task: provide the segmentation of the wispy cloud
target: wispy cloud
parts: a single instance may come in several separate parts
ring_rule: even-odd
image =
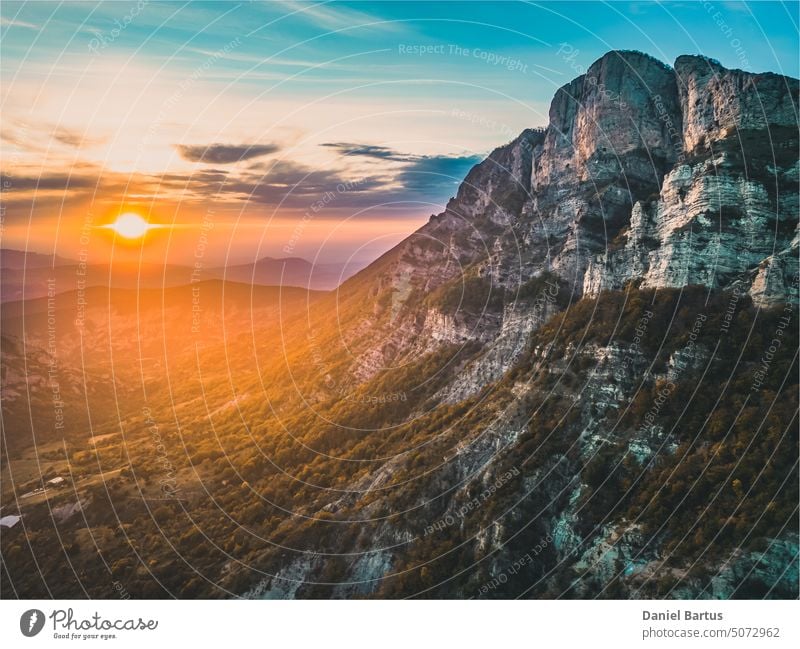
[[[53,131],[52,136],[55,140],[65,145],[76,148],[82,148],[88,146],[94,146],[104,142],[105,138],[90,137],[79,131],[60,127]]]
[[[14,19],[4,17],[0,17],[0,27],[17,27],[34,30],[39,30],[42,28],[40,26],[32,23]]]
[[[379,29],[396,32],[405,30],[404,24],[390,22],[368,13],[329,2],[323,2],[316,4],[305,4],[293,2],[289,0],[284,0],[278,3],[287,9],[291,9],[291,15],[304,18],[322,28],[334,31],[353,27],[359,25],[369,25],[371,29]]]
[[[424,156],[416,159],[399,173],[396,179],[409,195],[415,195],[436,196],[450,188],[457,187],[471,168],[482,160],[482,156],[476,155],[464,155],[456,156],[439,155],[435,156]]]
[[[408,161],[413,158],[407,154],[403,154],[385,146],[364,144],[359,144],[344,142],[321,143],[321,146],[334,149],[343,155],[348,156],[358,156],[398,161]]]
[[[398,170],[376,168],[373,173],[367,174],[326,167],[314,167],[287,160],[254,165],[246,169],[226,170],[211,167],[188,173],[181,172],[160,174],[116,173],[94,166],[75,167],[68,173],[61,172],[18,174],[9,177],[7,190],[14,206],[21,206],[59,195],[65,204],[97,198],[117,204],[125,204],[132,200],[147,201],[156,200],[189,203],[249,204],[303,210],[328,196],[336,195],[336,209],[358,209],[386,203],[423,200],[437,201],[459,183],[469,168],[479,160],[479,156],[410,156],[405,156]]]
[[[208,145],[175,145],[182,158],[191,162],[200,162],[210,164],[229,164],[264,156],[280,151],[280,146],[273,144],[262,145],[254,144],[249,145],[245,144],[236,145],[226,144],[212,144]]]
[[[445,191],[461,181],[469,169],[483,159],[481,155],[471,154],[426,156],[404,153],[383,145],[361,144],[342,142],[322,143],[321,146],[337,150],[344,156],[356,156],[403,163],[393,181],[410,194],[428,194]]]

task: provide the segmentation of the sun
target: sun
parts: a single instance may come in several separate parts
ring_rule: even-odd
[[[137,239],[145,235],[149,230],[159,228],[160,226],[148,223],[144,218],[137,214],[132,212],[128,212],[119,215],[115,221],[102,227],[112,230],[117,234],[127,239]]]

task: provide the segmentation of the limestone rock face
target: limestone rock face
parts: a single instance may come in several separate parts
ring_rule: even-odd
[[[797,80],[773,74],[753,74],[724,68],[715,62],[701,57],[682,56],[676,61],[675,72],[682,126],[684,151],[677,163],[664,175],[657,200],[645,200],[634,206],[622,250],[608,250],[593,258],[584,281],[584,292],[593,293],[604,288],[618,288],[627,280],[641,278],[644,286],[682,286],[693,283],[718,288],[748,290],[757,302],[764,305],[785,300],[796,301],[798,197],[798,156]]]
[[[793,283],[798,270],[796,229],[797,219],[796,193],[788,189],[780,193],[777,201],[772,201],[763,182],[739,174],[722,155],[692,166],[679,165],[666,175],[658,200],[637,203],[633,208],[629,227],[623,234],[624,246],[604,251],[591,259],[584,278],[584,293],[594,294],[603,289],[620,289],[628,280],[641,279],[642,287],[676,287],[698,284],[714,288],[748,290],[756,302],[764,304],[797,299],[797,288]]]
[[[798,91],[797,80],[771,73],[754,74],[738,70],[727,70],[718,63],[708,58],[696,56],[679,56],[674,67],[683,120],[683,139],[685,150],[691,152],[717,141],[726,139],[738,131],[764,131],[766,137],[768,128],[785,127],[797,131]],[[780,148],[784,143],[778,140],[770,144]]]
[[[680,121],[680,111],[674,73],[668,66],[646,55],[634,52],[611,52],[591,65],[586,73],[558,90],[552,102],[549,115],[550,120],[541,158],[535,170],[534,183],[537,190],[543,190],[555,183],[593,182],[598,184],[617,181],[621,175],[632,181],[647,183],[657,182],[663,172],[665,164],[674,161],[681,149],[681,142],[670,133],[669,125]]]
[[[540,155],[536,157],[532,168],[531,197],[520,213],[518,227],[522,235],[523,280],[547,270],[555,272],[573,286],[576,293],[581,294],[584,276],[595,255],[600,254],[629,221],[635,203],[657,193],[664,174],[682,154],[679,101],[673,70],[653,58],[634,52],[611,52],[592,65],[586,73],[557,91],[550,108],[550,121]]]
[[[401,500],[412,516],[384,521],[370,534],[376,551],[346,566],[347,582],[336,588],[335,597],[375,595],[382,577],[419,562],[418,547],[440,549],[465,530],[463,512],[480,508],[482,495],[505,485],[504,466],[519,472],[529,457],[544,452],[544,459],[503,502],[512,504],[507,519],[521,527],[518,540],[500,520],[483,519],[472,548],[463,548],[465,565],[485,565],[485,575],[463,592],[446,591],[448,596],[492,596],[480,586],[530,554],[526,578],[560,597],[579,574],[575,594],[590,596],[624,580],[631,595],[662,596],[654,582],[668,573],[682,584],[667,596],[729,597],[743,581],[778,585],[777,594],[796,597],[796,583],[778,572],[797,553],[795,536],[777,539],[762,550],[737,550],[728,566],[706,562],[718,575],[709,592],[687,568],[664,567],[663,540],[646,541],[646,529],[618,512],[599,523],[584,513],[591,499],[604,496],[603,485],[616,464],[640,467],[645,474],[679,453],[686,441],[657,414],[655,388],[715,370],[715,350],[690,338],[663,358],[638,341],[592,340],[557,348],[558,332],[548,344],[530,336],[580,300],[608,289],[703,286],[732,292],[731,305],[748,293],[758,305],[798,301],[798,80],[776,75],[729,70],[703,57],[680,57],[673,68],[639,52],[610,52],[554,95],[546,129],[527,130],[474,167],[442,213],[338,290],[345,300],[375,300],[368,320],[345,331],[349,350],[358,351],[349,373],[357,383],[444,348],[452,362],[452,372],[427,395],[424,408],[469,412],[454,427],[459,441],[442,451],[441,462],[423,487],[416,483]],[[368,473],[326,511],[379,517],[380,501],[365,496],[389,484],[391,476],[413,474],[413,455],[399,454]],[[253,594],[295,596],[286,587],[299,573],[305,581],[326,581],[320,563],[302,556]],[[532,436],[532,417],[547,400],[555,400],[559,418],[552,441]],[[618,323],[645,332],[655,316],[647,310],[639,323]],[[468,425],[475,413],[492,412],[492,421]],[[564,582],[547,576],[559,566],[569,567]],[[592,471],[591,463],[608,453],[609,462]],[[627,424],[630,409],[649,409]],[[624,299],[642,300],[634,289]],[[578,303],[577,313],[594,301]]]
[[[539,319],[520,317],[507,298],[533,279],[554,275],[574,299],[634,282],[643,287],[679,287],[695,284],[747,293],[760,305],[798,300],[798,180],[798,80],[778,75],[729,70],[702,56],[680,56],[673,67],[639,52],[611,51],[554,94],[546,129],[528,129],[474,167],[444,210],[385,257],[382,272],[375,273],[375,293],[389,292],[391,315],[379,349],[368,350],[370,368],[386,366],[405,353],[415,355],[447,342],[455,343],[474,338],[508,341],[506,333],[512,325],[523,339],[538,326]],[[468,277],[484,278],[504,300],[486,302],[480,310],[451,312],[434,299],[441,288],[454,285],[469,293]],[[495,354],[486,354],[487,368],[471,367],[474,376],[497,377],[514,362],[513,343],[500,342]],[[478,379],[473,386],[462,386],[459,395],[481,389]],[[404,294],[426,300],[403,299]]]
[[[642,54],[611,52],[594,64],[586,74],[556,92],[542,154],[534,168],[534,193],[526,214],[530,222],[532,250],[546,228],[551,243],[542,264],[574,283],[579,294],[593,294],[638,279],[647,287],[692,285],[747,289],[760,304],[798,298],[792,278],[798,273],[796,251],[798,158],[797,80],[778,75],[726,70],[716,62],[700,57],[680,56],[673,70]]]
[[[645,286],[677,287],[692,284],[749,292],[761,305],[796,299],[798,197],[798,80],[776,75],[727,70],[712,60],[694,56],[680,56],[673,69],[646,55],[633,52],[610,52],[592,65],[586,73],[558,90],[551,104],[548,127],[543,133],[527,131],[474,169],[446,210],[419,233],[423,236],[447,236],[447,259],[482,265],[482,271],[509,290],[545,272],[555,273],[571,286],[577,298],[638,280]],[[520,178],[530,168],[530,182]]]
[[[545,135],[543,130],[526,129],[511,143],[494,150],[487,159],[472,169],[460,186],[456,197],[449,202],[445,215],[455,215],[468,220],[479,218],[487,218],[502,226],[507,226],[510,219],[517,215],[522,204],[529,196],[531,184],[531,170],[534,153],[541,146]]]

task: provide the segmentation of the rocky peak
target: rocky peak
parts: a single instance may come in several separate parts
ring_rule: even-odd
[[[694,152],[699,148],[734,135],[739,131],[764,131],[769,128],[788,127],[796,134],[798,126],[798,79],[771,73],[754,74],[740,70],[728,70],[716,61],[705,57],[684,55],[677,58],[674,68],[682,112],[684,145],[687,152]]]
[[[448,214],[468,219],[480,216],[506,226],[510,218],[514,218],[519,212],[522,206],[530,197],[532,162],[544,141],[546,132],[542,129],[527,129],[509,143],[497,148],[483,161],[472,168],[461,185],[455,198],[450,200],[443,216]]]
[[[527,129],[473,168],[443,211],[386,257],[395,261],[374,268],[375,296],[390,294],[378,302],[391,304],[391,349],[426,349],[439,340],[460,340],[479,330],[484,336],[500,338],[509,317],[529,328],[537,327],[538,319],[522,317],[503,300],[523,286],[545,277],[557,278],[561,297],[578,298],[624,287],[629,282],[652,288],[698,285],[747,293],[761,305],[797,300],[798,148],[797,79],[726,69],[716,62],[699,56],[679,56],[673,68],[640,52],[611,51],[593,63],[585,73],[559,89],[552,100],[547,129]],[[479,290],[497,299],[479,300],[485,307],[457,313],[437,302],[438,293],[466,296]],[[497,364],[496,376],[504,370],[505,362]],[[397,295],[419,298],[397,300]]]
[[[669,123],[680,124],[680,110],[674,76],[670,68],[654,58],[638,52],[611,51],[591,65],[588,71],[557,91],[550,107],[548,127],[541,164],[536,168],[535,186],[541,189],[552,183],[591,181],[601,183],[615,180],[622,176],[651,183],[660,179],[666,165],[674,161],[680,151],[680,141],[674,142],[677,129],[670,130]]]
[[[642,53],[609,51],[582,75],[557,91],[550,109],[550,121],[541,154],[533,168],[532,199],[525,211],[529,229],[530,275],[552,270],[573,285],[577,294],[594,294],[603,289],[621,288],[627,281],[638,280],[652,287],[700,284],[715,288],[746,288],[757,302],[765,304],[798,299],[794,277],[797,273],[798,80],[775,74],[757,74],[723,68],[718,62],[699,56],[679,56],[674,69]]]

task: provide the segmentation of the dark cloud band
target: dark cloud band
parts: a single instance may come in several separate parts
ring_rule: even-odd
[[[213,164],[229,164],[264,156],[277,152],[281,148],[275,144],[253,145],[209,144],[211,145],[176,145],[176,149],[183,158],[189,161]]]

